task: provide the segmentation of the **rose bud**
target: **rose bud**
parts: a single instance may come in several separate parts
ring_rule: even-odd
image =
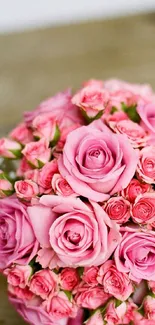
[[[21,157],[21,151],[22,147],[21,146],[18,142],[5,138],[1,138],[0,141],[0,156],[4,157],[5,158],[16,159]]]
[[[117,196],[119,197],[111,197],[106,203],[104,208],[108,215],[109,215],[110,219],[114,220],[119,224],[125,223],[129,220],[130,216],[130,202],[126,200],[121,196]]]
[[[53,190],[57,195],[68,196],[77,196],[68,183],[61,175],[57,173],[58,174],[54,174],[52,180],[52,186]]]
[[[140,155],[139,160],[137,167],[137,177],[141,180],[145,182],[150,184],[155,183],[155,146],[147,146],[140,151]]]
[[[15,188],[16,194],[18,198],[27,201],[31,201],[31,199],[35,197],[39,194],[39,190],[38,185],[34,182],[30,180],[22,180],[20,181],[16,181],[15,184]]]
[[[128,186],[127,187],[127,188],[122,191],[121,192],[122,196],[123,196],[132,203],[134,203],[134,202],[138,195],[142,194],[146,192],[149,192],[151,189],[151,185],[142,183],[138,180],[136,179],[132,179]]]
[[[57,160],[55,159],[45,164],[43,168],[40,170],[38,182],[39,185],[46,190],[52,190],[52,178],[54,174],[58,171]]]
[[[133,287],[131,282],[127,274],[119,272],[116,267],[114,262],[111,260],[109,260],[106,262],[100,267],[97,279],[99,283],[103,286],[105,294],[106,293],[108,293],[112,295],[119,300],[123,301],[127,300],[133,291]]]
[[[72,291],[79,282],[80,280],[77,269],[69,268],[64,268],[61,272],[59,276],[60,283],[61,289],[69,291]]]
[[[8,180],[6,174],[2,171],[0,169],[0,198],[4,198],[4,197],[12,195],[14,191],[12,183]]]
[[[89,267],[85,267],[84,270],[82,277],[82,280],[91,286],[93,286],[98,285],[98,281],[97,279],[99,268],[96,266],[93,266]]]
[[[33,135],[37,138],[46,138],[51,144],[53,146],[57,143],[60,137],[60,133],[59,128],[56,121],[53,117],[53,114],[49,113],[45,113],[47,114],[38,115],[33,121],[33,122],[32,126],[34,130]]]
[[[35,168],[40,168],[50,160],[51,156],[51,150],[48,146],[49,144],[47,140],[45,139],[41,139],[41,140],[34,142],[32,142],[28,143],[22,151],[22,152],[26,159],[29,163],[31,165]]]
[[[22,124],[19,124],[16,128],[12,130],[9,136],[14,140],[24,145],[32,141],[33,141],[33,135],[31,130],[27,128],[26,124],[24,123],[20,123]]]
[[[149,295],[145,297],[143,304],[144,311],[145,313],[145,317],[151,320],[154,320],[155,322],[155,298],[151,296],[150,297]]]
[[[10,285],[22,288],[24,288],[28,285],[30,277],[32,274],[32,267],[29,265],[17,265],[17,264],[11,267],[12,268],[5,269],[3,273],[7,276],[7,281]]]
[[[50,294],[54,295],[53,294],[57,291],[57,288],[58,278],[56,274],[50,270],[46,269],[45,269],[35,273],[31,279],[30,286],[30,290],[35,294],[39,296],[43,299],[47,299]]]
[[[131,211],[133,221],[141,224],[145,224],[149,223],[150,224],[154,222],[155,220],[155,193],[153,192],[149,192],[151,193],[145,193],[141,195],[138,196],[137,199],[136,199]]]

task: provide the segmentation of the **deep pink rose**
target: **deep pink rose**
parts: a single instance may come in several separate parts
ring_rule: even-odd
[[[22,124],[19,124],[16,128],[12,130],[9,136],[14,140],[24,145],[32,141],[33,141],[33,136],[32,131],[28,128],[27,127],[25,123],[20,123]]]
[[[74,301],[70,301],[67,296],[63,291],[61,291],[58,293],[51,297],[43,303],[45,309],[56,321],[67,317],[75,318],[77,315],[77,310],[78,312],[77,306],[76,306]]]
[[[101,306],[105,304],[110,297],[110,295],[104,292],[103,288],[98,286],[92,287],[86,284],[83,284],[81,283],[77,290],[77,295],[76,293],[75,298],[76,304],[80,307],[81,307],[94,310]]]
[[[38,243],[35,237],[34,232],[27,214],[27,210],[25,206],[21,203],[14,197],[5,198],[0,200],[0,269],[6,268],[12,263],[26,264],[36,255],[38,248]]]
[[[145,317],[149,319],[150,320],[154,320],[155,322],[155,298],[151,296],[147,295],[144,299],[143,304],[145,315]]]
[[[104,325],[104,321],[101,313],[100,310],[97,310],[91,317],[90,316],[86,322],[86,325]]]
[[[123,197],[119,196],[117,197],[111,197],[106,203],[104,207],[105,210],[108,215],[109,215],[110,219],[114,220],[119,224],[125,223],[129,220],[130,216],[130,202],[126,200]]]
[[[145,224],[149,223],[150,224],[154,222],[155,220],[155,192],[151,192],[149,193],[145,193],[141,195],[139,195],[136,199],[131,211],[132,213],[132,217],[133,221],[138,223],[141,224]]]
[[[63,197],[52,195],[46,195],[41,197],[40,202],[43,206],[34,206],[28,208],[29,217],[33,225],[34,232],[42,247],[52,247],[56,254],[65,266],[85,266],[100,265],[109,258],[117,246],[120,240],[119,226],[109,218],[103,209],[97,203],[93,202],[88,205],[82,202],[80,199]],[[38,224],[38,215],[42,216],[41,217]]]
[[[124,317],[126,312],[126,303],[124,302],[120,305],[117,307],[115,307],[115,303],[114,301],[110,301],[107,306],[105,314],[104,319],[107,323],[109,325],[122,324],[123,322]]]
[[[59,131],[56,119],[54,118],[52,113],[46,113],[36,116],[36,117],[33,121],[32,126],[34,131],[33,134],[36,138],[46,138],[49,142],[55,140],[58,135]]]
[[[51,156],[51,150],[49,147],[49,142],[45,139],[44,138],[38,141],[28,143],[22,151],[22,152],[26,159],[33,167],[38,168],[43,165],[47,163],[50,160]]]
[[[37,306],[29,305],[25,304],[21,299],[15,298],[11,296],[9,296],[9,300],[14,306],[18,313],[22,316],[25,321],[32,325],[67,325],[68,319],[68,318],[63,319],[58,321],[53,320],[52,316],[47,313],[41,306]]]
[[[139,161],[137,167],[137,177],[141,180],[145,182],[150,184],[155,182],[155,146],[147,146],[141,150],[139,156],[140,154]]]
[[[27,201],[31,201],[31,199],[35,197],[39,194],[39,190],[38,186],[34,181],[30,180],[20,180],[15,182],[15,188],[16,194],[18,198]]]
[[[123,227],[127,230],[124,234],[121,242],[116,249],[115,254],[115,260],[117,269],[121,272],[129,273],[130,280],[131,279],[138,282],[143,279],[148,280],[155,280],[155,231],[150,231],[148,232],[138,227],[133,227],[131,228],[127,227]]]
[[[119,300],[123,301],[127,300],[133,291],[133,287],[131,282],[127,274],[125,274],[117,270],[117,269],[114,262],[115,261],[109,260],[106,262],[100,267],[97,279],[100,284],[103,285],[104,291],[104,292],[108,293],[112,295]]]
[[[21,153],[21,149],[22,149],[21,145],[17,142],[16,141],[5,138],[1,138],[0,141],[0,156],[7,158],[9,158],[14,159],[19,158],[19,157]]]
[[[82,277],[82,280],[91,286],[95,286],[99,283],[98,282],[97,278],[99,269],[97,266],[94,266],[90,267],[85,267],[84,270]]]
[[[148,184],[141,183],[140,181],[136,179],[132,179],[130,183],[129,184],[126,189],[125,189],[121,192],[122,196],[123,196],[132,203],[134,203],[134,202],[138,195],[142,194],[151,190],[151,186]]]
[[[102,201],[107,200],[109,196],[127,187],[135,172],[138,160],[137,153],[132,147],[125,135],[118,135],[114,134],[100,121],[96,121],[88,126],[81,127],[71,132],[67,139],[63,152],[63,155],[59,158],[58,165],[60,173],[67,181],[76,193],[95,201]]]
[[[58,276],[53,272],[47,269],[45,269],[35,273],[31,279],[30,284],[30,290],[35,294],[43,299],[47,299],[49,295],[50,295],[54,294],[57,290],[58,280]]]
[[[32,267],[29,265],[17,265],[17,264],[9,268],[4,270],[4,273],[7,277],[7,281],[10,285],[15,286],[19,286],[20,288],[24,288],[28,285],[30,276],[32,275]]]
[[[71,291],[79,284],[80,279],[77,269],[71,268],[64,268],[61,272],[59,276],[59,278],[61,289]]]
[[[150,103],[146,105],[140,105],[137,107],[137,111],[140,116],[140,117],[142,121],[142,125],[149,133],[154,134],[155,134],[155,103]]]
[[[53,191],[56,193],[54,194],[65,196],[77,196],[70,186],[67,182],[66,179],[65,179],[59,174],[57,173],[53,175],[52,181],[52,185]]]
[[[58,171],[57,163],[56,159],[53,160],[45,164],[41,170],[40,170],[38,182],[40,186],[44,188],[46,190],[52,190],[52,178],[54,174]]]

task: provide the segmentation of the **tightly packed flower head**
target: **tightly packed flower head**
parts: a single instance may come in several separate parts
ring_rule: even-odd
[[[155,320],[155,125],[155,94],[149,85],[139,85],[113,79],[105,81],[91,79],[84,83],[79,91],[73,94],[69,89],[42,102],[33,112],[24,112],[24,120],[11,131],[8,136],[0,139],[0,155],[2,163],[0,167],[0,270],[7,279],[9,299],[24,320],[32,325],[121,325],[126,324],[145,325],[154,324]],[[4,168],[6,160],[10,162],[8,171]]]

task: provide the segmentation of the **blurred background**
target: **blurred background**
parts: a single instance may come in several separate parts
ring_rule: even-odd
[[[60,90],[64,90],[70,85],[74,90],[85,80],[92,78],[106,79],[114,77],[125,79],[131,82],[149,83],[155,88],[155,0],[132,0],[128,1],[122,0],[77,0],[0,0],[0,117],[0,136],[7,133],[22,117],[23,111],[33,109],[42,100]],[[7,302],[5,281],[0,278],[0,325],[21,325],[25,324],[12,309]]]

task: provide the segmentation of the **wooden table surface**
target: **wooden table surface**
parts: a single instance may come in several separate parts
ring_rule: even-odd
[[[56,92],[64,89],[71,85],[74,88],[79,87],[82,81],[91,78],[99,78],[103,79],[114,77],[125,79],[132,82],[141,82],[150,83],[155,88],[155,13],[106,21],[101,21],[76,25],[25,32],[20,34],[4,35],[0,35],[0,135],[5,134],[21,119],[23,111],[34,108],[41,100],[52,95]],[[25,324],[17,315],[7,301],[6,290],[6,285],[4,279],[0,276],[0,325],[21,325]]]

